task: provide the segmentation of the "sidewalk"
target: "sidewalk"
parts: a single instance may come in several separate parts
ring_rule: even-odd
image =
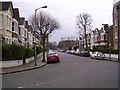
[[[41,57],[40,57],[36,59],[37,63],[36,67],[35,65],[35,61],[33,61],[27,64],[24,64],[20,66],[11,67],[7,68],[2,68],[0,72],[0,75],[13,73],[25,71],[39,68],[44,66],[48,64],[46,62],[42,62],[41,59]]]
[[[97,58],[96,60],[102,60],[114,62],[118,62],[118,58],[110,58],[109,60],[109,57],[104,58],[106,59],[101,59]]]
[[[109,60],[109,57],[106,57],[105,60],[108,61],[118,62],[118,58],[112,58],[112,56]]]

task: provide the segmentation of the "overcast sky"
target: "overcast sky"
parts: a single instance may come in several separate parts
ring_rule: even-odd
[[[77,30],[78,30],[76,26],[76,16],[80,14],[81,13],[85,12],[91,15],[92,18],[94,22],[92,23],[93,29],[96,28],[101,28],[102,24],[107,24],[112,25],[112,14],[113,4],[113,0],[12,0],[14,8],[19,8],[20,16],[26,18],[27,21],[33,13],[35,9],[43,6],[46,5],[49,7],[45,9],[45,8],[39,10],[38,11],[42,10],[47,12],[57,19],[57,21],[59,21],[61,25],[61,29],[60,30],[53,33],[51,37],[50,35],[50,41],[54,41],[58,42],[62,39],[60,38],[77,37],[78,37]]]

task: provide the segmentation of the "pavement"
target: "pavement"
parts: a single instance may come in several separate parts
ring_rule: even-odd
[[[114,62],[118,62],[118,58],[110,58],[109,60],[109,57],[107,57],[103,59],[99,59],[99,58],[95,60],[101,60]]]
[[[47,63],[42,61],[41,58],[42,57],[38,57],[36,60],[37,64],[35,67],[35,60],[30,62],[29,63],[18,66],[10,67],[6,68],[2,68],[0,72],[0,76],[1,75],[7,74],[20,72],[34,69],[40,68],[46,65],[47,65]]]

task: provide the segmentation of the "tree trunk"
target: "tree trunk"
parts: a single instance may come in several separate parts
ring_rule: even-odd
[[[45,39],[43,37],[43,44],[42,42],[43,46],[43,60],[41,61],[45,62]]]
[[[88,51],[88,47],[87,38],[86,30],[86,26],[84,24],[84,30],[85,38],[85,42],[87,51]]]
[[[85,40],[86,48],[88,51],[88,46],[87,39],[87,35],[85,33]]]

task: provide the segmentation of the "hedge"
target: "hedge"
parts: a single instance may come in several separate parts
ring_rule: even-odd
[[[7,44],[3,44],[2,47],[2,59],[3,61],[8,60],[17,60],[27,58],[33,56],[34,52],[34,50],[23,47],[25,46],[15,45]]]
[[[34,55],[34,50],[32,49],[26,48],[25,53],[25,58],[29,58]]]
[[[115,50],[111,48],[104,46],[98,46],[100,47],[96,47],[91,50],[91,51],[95,52],[93,51],[99,51],[105,53],[109,53],[109,50],[111,54],[118,54],[118,50]]]

